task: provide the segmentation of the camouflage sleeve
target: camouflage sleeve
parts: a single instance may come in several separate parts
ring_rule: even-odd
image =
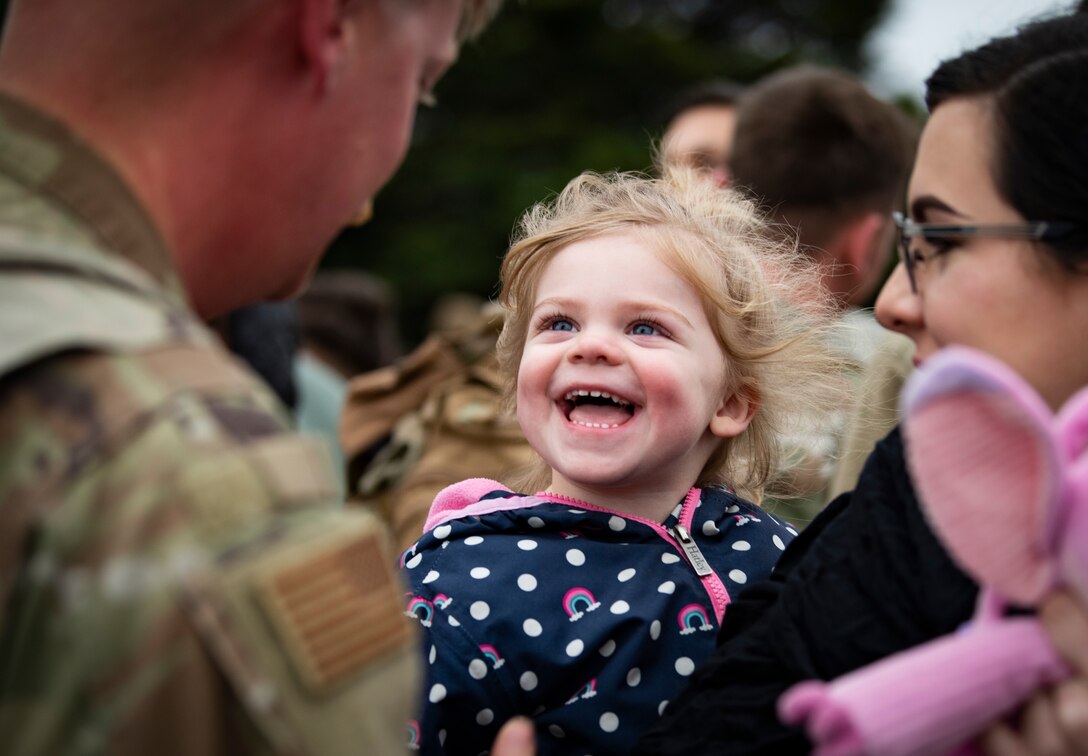
[[[186,613],[220,670],[229,678],[235,696],[266,739],[284,753],[396,753],[405,751],[405,727],[416,701],[418,660],[415,637],[402,612],[403,592],[393,573],[384,530],[374,516],[363,513],[328,512],[323,516],[292,524],[289,538],[270,531],[275,544],[253,543],[246,552],[187,582]]]
[[[219,353],[195,352],[130,358],[77,355],[0,383],[0,445],[8,451],[0,462],[0,723],[6,754],[84,753],[141,754],[298,753],[395,753],[404,749],[404,725],[416,696],[416,640],[401,611],[403,589],[395,576],[383,526],[370,515],[343,511],[333,497],[335,489],[321,445],[288,432],[276,406]]]

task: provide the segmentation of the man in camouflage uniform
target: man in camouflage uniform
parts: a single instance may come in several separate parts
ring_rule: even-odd
[[[404,154],[413,108],[455,57],[458,38],[479,30],[495,0],[145,0],[13,0],[0,58],[0,747],[4,754],[394,753],[404,749],[404,724],[415,696],[414,640],[402,619],[403,591],[392,574],[386,532],[372,517],[342,509],[321,447],[291,433],[287,416],[268,391],[224,352],[202,321],[246,303],[298,290],[330,236],[387,180]]]

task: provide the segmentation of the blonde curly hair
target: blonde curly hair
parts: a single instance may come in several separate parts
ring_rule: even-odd
[[[810,259],[772,230],[755,205],[732,190],[716,188],[689,169],[666,166],[660,179],[630,172],[584,173],[574,179],[553,200],[536,204],[524,214],[502,264],[500,300],[507,314],[497,347],[507,405],[514,408],[519,368],[539,279],[555,253],[575,242],[604,235],[634,232],[655,250],[667,265],[696,289],[726,361],[729,391],[742,392],[759,407],[746,431],[734,438],[722,439],[702,470],[696,485],[726,485],[758,501],[777,467],[781,438],[823,420],[842,400],[844,385],[839,362],[828,347],[829,332],[838,321],[836,305],[820,283],[820,271]],[[539,491],[550,483],[550,472],[540,460],[516,482],[518,490]]]

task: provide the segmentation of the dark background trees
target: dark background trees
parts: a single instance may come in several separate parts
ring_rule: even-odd
[[[660,136],[662,109],[682,87],[716,76],[748,83],[779,67],[801,62],[828,64],[859,72],[864,71],[863,41],[890,4],[885,0],[578,0],[508,0],[499,17],[478,41],[465,47],[459,61],[437,88],[439,107],[419,110],[412,149],[401,171],[376,199],[374,219],[365,227],[345,231],[333,245],[323,266],[364,268],[389,280],[398,291],[405,339],[411,343],[423,334],[429,309],[438,295],[455,290],[494,295],[499,263],[516,219],[529,205],[559,190],[580,170],[648,169],[651,141]]]

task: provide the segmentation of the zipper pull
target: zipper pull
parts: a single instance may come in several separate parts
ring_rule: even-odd
[[[671,534],[679,543],[686,557],[698,576],[703,577],[713,574],[712,570],[705,559],[696,543],[691,537],[687,530],[681,525],[677,524],[671,530]]]

